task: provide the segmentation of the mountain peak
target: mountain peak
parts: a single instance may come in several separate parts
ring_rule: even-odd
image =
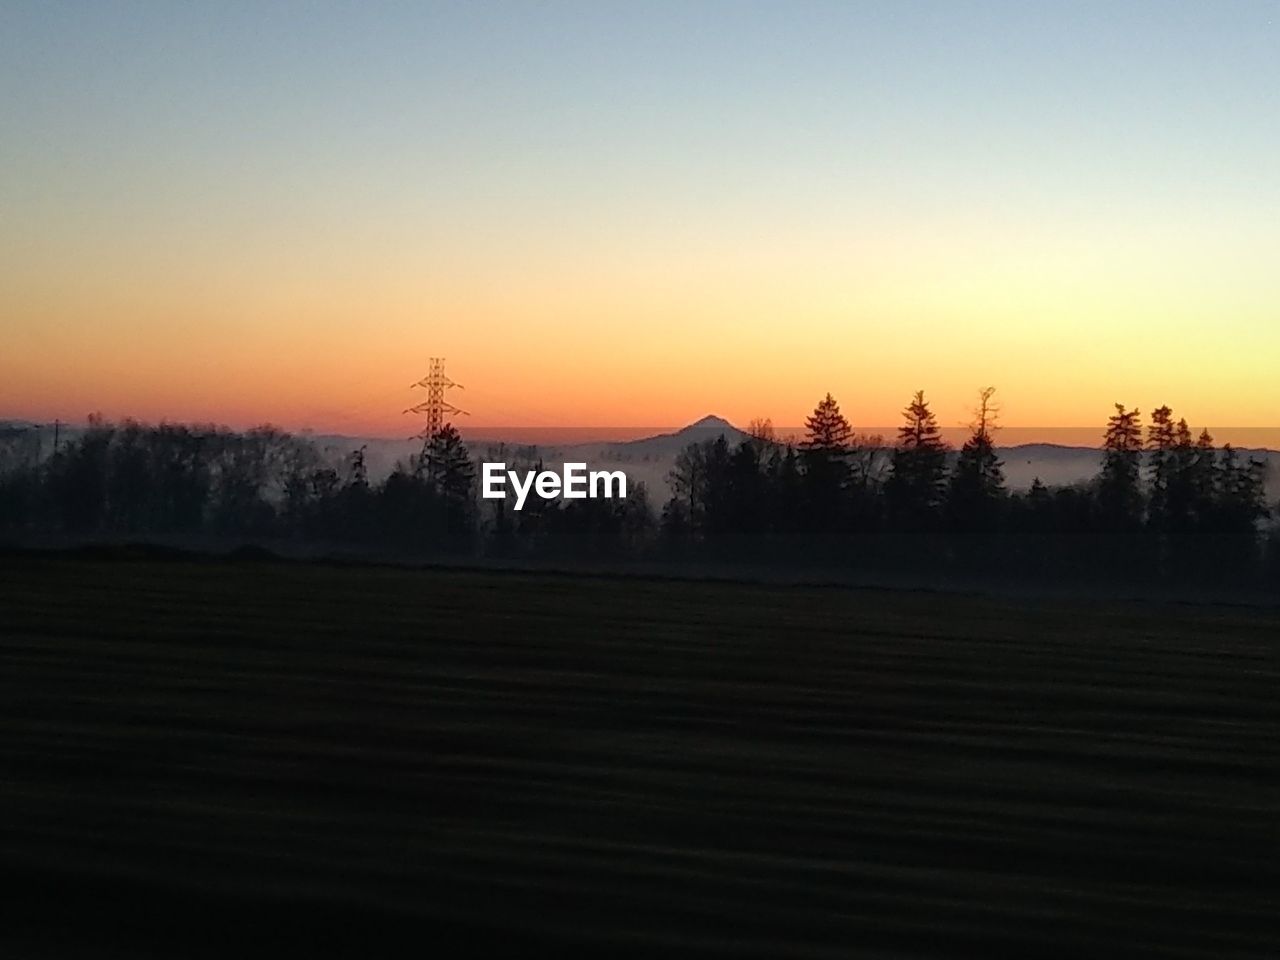
[[[703,430],[712,429],[732,431],[736,429],[727,420],[715,415],[707,415],[683,428],[685,430]]]
[[[735,443],[746,437],[745,433],[739,430],[723,418],[713,415],[708,415],[672,433],[666,433],[651,437],[614,444],[615,447],[629,451],[651,453],[662,450],[677,452],[692,443],[702,443],[722,436],[730,443]]]

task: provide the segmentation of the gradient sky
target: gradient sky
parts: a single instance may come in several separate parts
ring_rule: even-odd
[[[998,385],[1009,426],[1101,424],[1116,400],[1148,409],[1165,401],[1198,425],[1280,424],[1280,3],[517,3],[509,4],[4,2],[0,18],[0,417],[83,419],[85,413],[404,434],[410,383],[442,354],[476,425],[678,424],[708,413],[794,424],[830,389],[856,426],[892,424],[912,391],[924,387],[945,425],[964,422],[977,387]]]

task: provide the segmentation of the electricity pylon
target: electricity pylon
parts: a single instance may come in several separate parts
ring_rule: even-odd
[[[426,377],[411,385],[411,389],[419,387],[425,388],[427,392],[427,400],[408,408],[403,413],[426,414],[426,422],[422,431],[412,439],[430,440],[443,428],[446,415],[467,415],[467,412],[445,401],[445,391],[451,388],[463,389],[462,385],[455,383],[444,374],[444,358],[430,358],[430,371]]]

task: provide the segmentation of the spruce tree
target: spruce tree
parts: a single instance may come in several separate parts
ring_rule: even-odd
[[[1150,484],[1148,524],[1157,531],[1165,531],[1169,525],[1168,502],[1173,466],[1173,449],[1175,442],[1175,431],[1171,408],[1166,405],[1153,410],[1147,433],[1147,441]]]
[[[1182,534],[1190,532],[1194,527],[1194,506],[1195,502],[1194,477],[1195,447],[1190,429],[1185,419],[1180,419],[1175,427],[1173,448],[1170,454],[1167,494],[1167,525],[1170,532]]]
[[[1127,410],[1124,405],[1116,403],[1116,413],[1109,418],[1104,437],[1102,471],[1098,481],[1098,505],[1103,528],[1113,530],[1133,530],[1142,523],[1143,501],[1140,485],[1141,454],[1143,445],[1138,409]]]
[[[433,485],[437,494],[448,501],[471,500],[474,468],[467,450],[457,430],[451,424],[447,424],[426,442],[423,452],[423,468],[427,478]]]
[[[807,419],[805,439],[801,443],[804,481],[802,507],[805,525],[811,532],[837,530],[843,525],[846,512],[844,498],[848,477],[847,455],[852,432],[851,428],[832,395],[828,392]]]
[[[1192,504],[1193,526],[1197,529],[1208,529],[1212,518],[1217,468],[1216,460],[1217,454],[1213,438],[1206,428],[1199,435],[1190,456],[1188,485],[1190,489]]]
[[[891,473],[886,490],[896,524],[905,529],[917,529],[929,525],[942,501],[946,478],[946,447],[941,438],[935,415],[931,411],[922,391],[917,391],[908,407],[903,412],[904,422],[898,433],[898,440],[891,466]]]
[[[447,425],[426,441],[420,461],[419,470],[440,503],[446,536],[456,545],[467,538],[471,530],[475,504],[473,487],[474,469],[470,456],[457,430],[451,424]]]
[[[1265,463],[1254,459],[1243,460],[1231,444],[1225,444],[1222,449],[1215,481],[1215,508],[1217,532],[1252,536],[1256,531],[1257,521],[1269,515],[1265,500]]]
[[[806,420],[806,436],[801,445],[804,449],[820,451],[830,454],[841,454],[846,452],[852,433],[851,427],[841,412],[838,404],[829,391],[815,408],[813,412]]]

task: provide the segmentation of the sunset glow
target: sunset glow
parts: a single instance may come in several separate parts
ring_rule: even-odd
[[[713,4],[382,7],[380,13],[333,6],[7,3],[0,15],[0,329],[0,418],[83,420],[86,413],[395,436],[412,427],[401,414],[430,356],[446,356],[471,427],[679,425],[707,413],[796,425],[829,389],[857,428],[893,424],[913,390],[926,389],[944,425],[965,423],[977,387],[997,385],[1008,427],[1095,427],[1118,401],[1144,409],[1166,402],[1198,426],[1275,427],[1280,409],[1280,177],[1280,20],[1275,3],[1023,5],[773,5]]]

